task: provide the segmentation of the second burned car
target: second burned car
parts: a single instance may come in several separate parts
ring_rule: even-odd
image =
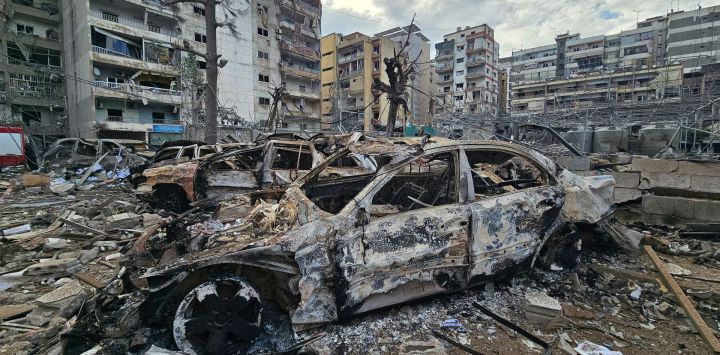
[[[212,353],[230,349],[246,349],[262,330],[264,305],[271,301],[287,312],[296,331],[324,325],[345,317],[439,293],[467,288],[533,264],[547,246],[558,244],[570,223],[596,223],[611,215],[614,181],[611,176],[579,177],[557,166],[554,162],[527,147],[495,141],[429,143],[424,146],[378,141],[344,147],[288,186],[280,198],[269,204],[262,193],[246,195],[220,205],[216,219],[241,222],[202,241],[203,249],[149,270],[143,276],[154,301],[179,299],[161,302],[175,314],[172,329],[177,346],[186,353]],[[348,159],[372,162],[376,168],[351,174],[327,173]],[[135,251],[145,252],[145,244],[136,244]]]

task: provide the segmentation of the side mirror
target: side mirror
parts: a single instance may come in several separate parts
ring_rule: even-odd
[[[368,224],[370,220],[370,215],[364,207],[360,207],[358,210],[355,226],[363,226]]]

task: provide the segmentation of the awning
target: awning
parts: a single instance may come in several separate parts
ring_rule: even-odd
[[[115,39],[118,40],[131,44],[141,49],[141,45],[139,43],[129,39],[123,37],[102,29],[95,27],[94,26],[94,30],[99,33]]]

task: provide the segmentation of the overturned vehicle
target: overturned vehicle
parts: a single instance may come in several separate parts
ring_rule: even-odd
[[[611,176],[580,177],[563,169],[544,156],[522,145],[493,141],[411,144],[383,140],[363,142],[339,150],[281,192],[257,192],[220,203],[215,219],[229,224],[222,231],[207,236],[202,249],[164,262],[145,271],[137,283],[149,290],[150,309],[155,317],[172,317],[172,332],[179,350],[192,354],[246,350],[262,330],[267,304],[274,304],[287,313],[296,332],[322,326],[345,317],[431,295],[472,287],[530,265],[547,256],[551,245],[572,250],[577,239],[571,229],[575,223],[596,223],[611,216],[614,181]],[[349,159],[374,162],[376,168],[342,175],[328,173]],[[133,250],[141,255],[149,252],[152,242],[140,241]]]

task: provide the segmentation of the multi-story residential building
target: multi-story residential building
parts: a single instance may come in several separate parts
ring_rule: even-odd
[[[522,83],[542,80],[551,79],[557,76],[557,72],[558,54],[556,45],[547,45],[512,52],[512,57],[510,75],[510,81],[513,83]]]
[[[203,131],[205,60],[179,48],[188,47],[196,52],[206,53],[205,7],[191,2],[165,6],[158,1],[144,0],[64,0],[64,37],[73,39],[73,46],[65,52],[66,76],[76,78],[68,88],[70,131],[79,136],[146,140],[154,144],[178,138],[200,138]],[[262,125],[267,122],[272,102],[270,91],[275,87],[284,86],[287,93],[280,104],[278,129],[319,132],[319,37],[320,0],[256,0],[248,10],[222,20],[223,12],[218,12],[219,21],[233,23],[217,29],[218,54],[222,55],[218,81],[218,97],[220,134],[232,134],[238,125]],[[237,7],[248,6],[244,1],[236,0]]]
[[[478,26],[462,28],[458,26],[457,31],[444,36],[444,41],[436,44],[436,66],[435,70],[438,75],[438,91],[434,93],[439,102],[435,109],[435,114],[441,114],[450,109],[455,113],[474,114],[496,114],[498,109],[499,45],[494,38],[494,30],[489,26],[484,24]]]
[[[408,62],[418,58],[418,65],[415,69],[417,74],[407,83],[418,90],[407,90],[409,111],[407,116],[416,118],[416,123],[425,124],[428,118],[429,100],[423,100],[419,91],[430,90],[431,75],[422,75],[423,72],[429,72],[429,47],[428,40],[416,25],[411,29],[407,26],[402,28],[398,27],[370,36],[357,32],[343,36],[335,33],[323,37],[322,44],[322,109],[323,121],[327,123],[335,122],[340,123],[343,129],[361,129],[365,131],[373,131],[387,124],[389,102],[385,94],[380,95],[376,101],[372,88],[374,79],[389,83],[382,59],[391,57],[401,49],[407,38],[410,30],[410,40],[406,50]]]
[[[511,88],[509,80],[510,78],[510,72],[512,68],[512,57],[507,57],[503,58],[500,58],[498,63],[499,75],[498,86],[499,84],[498,99],[498,114],[507,114],[509,110],[510,100],[510,92]]]
[[[0,11],[4,13],[0,18],[0,98],[0,119],[3,124],[23,124],[27,133],[44,136],[56,136],[65,135],[67,129],[62,71],[63,63],[62,55],[64,48],[61,32],[62,20],[57,2],[52,0],[7,0],[0,3]]]
[[[532,83],[515,84],[512,88],[512,112],[516,114],[546,112],[557,109],[574,109],[598,106],[609,106],[626,103],[643,103],[661,100],[666,103],[678,99],[683,82],[682,65],[661,66],[636,70],[618,70],[611,73],[598,72],[566,79],[539,81]]]
[[[681,12],[674,12],[668,15],[667,40],[667,62],[672,63],[683,63],[686,72],[700,71],[702,65],[720,63],[720,5],[711,7]]]
[[[272,72],[277,70],[272,67],[274,54],[277,50],[280,59],[279,68],[280,84],[285,87],[287,94],[283,100],[280,124],[282,129],[301,132],[314,133],[321,131],[320,104],[320,36],[321,4],[320,0],[281,0],[277,2],[268,0],[257,0],[258,4],[265,3],[268,9],[265,18],[259,11],[257,16],[253,16],[260,37],[265,34],[266,27],[279,45],[275,46],[272,38],[268,41],[261,39],[254,42],[257,46],[256,68],[265,72]],[[259,96],[258,103],[260,107],[256,107],[256,115],[267,115],[267,92],[266,85],[257,90]],[[269,53],[270,60],[265,60],[263,52]],[[275,3],[280,3],[277,10],[272,9]],[[273,24],[273,18],[277,19],[278,27]],[[260,79],[267,79],[260,76],[268,74],[258,73]],[[271,75],[270,84],[274,80]],[[278,15],[273,16],[276,10]],[[262,66],[267,63],[271,66]]]

